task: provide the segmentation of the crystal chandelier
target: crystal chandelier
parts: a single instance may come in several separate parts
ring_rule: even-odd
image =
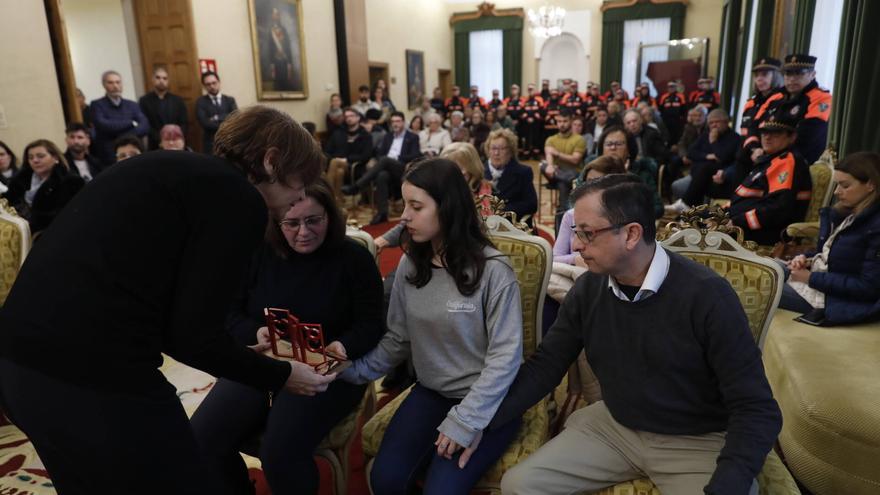
[[[564,8],[551,6],[542,6],[536,10],[529,9],[527,14],[530,26],[530,31],[535,37],[546,38],[557,36],[561,34],[566,12]]]

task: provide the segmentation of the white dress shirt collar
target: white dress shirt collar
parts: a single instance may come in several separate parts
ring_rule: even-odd
[[[636,302],[646,298],[658,292],[668,274],[670,262],[669,256],[659,242],[656,242],[654,255],[644,280],[633,301],[631,301],[627,295],[623,293],[613,276],[609,276],[609,287],[616,297],[624,301],[631,302]]]

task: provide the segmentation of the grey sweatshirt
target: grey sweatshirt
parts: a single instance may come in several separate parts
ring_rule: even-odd
[[[488,261],[477,291],[470,296],[463,296],[457,289],[454,280],[445,269],[435,268],[429,283],[420,289],[405,280],[416,269],[407,256],[402,257],[396,273],[388,315],[388,331],[376,347],[340,375],[342,379],[355,383],[363,383],[378,379],[411,355],[420,384],[449,398],[464,398],[459,404],[451,408],[438,430],[462,446],[470,446],[476,435],[488,425],[517,373],[522,359],[522,319],[520,293],[516,277],[505,256],[493,248],[486,248],[487,257],[496,257]]]

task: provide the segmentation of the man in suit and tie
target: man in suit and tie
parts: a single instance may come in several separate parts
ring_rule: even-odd
[[[392,132],[386,134],[377,149],[375,165],[352,185],[342,187],[343,193],[351,195],[356,193],[372,182],[376,183],[376,199],[377,213],[371,221],[371,225],[388,221],[388,201],[391,191],[395,190],[399,196],[401,181],[405,167],[409,163],[421,157],[419,136],[407,129],[405,117],[402,112],[396,111],[391,114],[390,120]]]
[[[203,129],[203,152],[210,155],[213,150],[214,135],[227,116],[238,108],[234,97],[220,94],[221,88],[219,76],[213,72],[209,71],[202,74],[201,80],[207,94],[200,96],[196,102],[196,111],[198,120]]]

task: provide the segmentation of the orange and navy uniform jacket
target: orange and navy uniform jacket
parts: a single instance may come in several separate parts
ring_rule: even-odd
[[[562,105],[569,109],[570,112],[574,115],[584,115],[583,103],[584,101],[583,97],[580,93],[576,92],[572,92],[570,93],[566,93],[562,98]]]
[[[699,90],[692,92],[689,101],[692,106],[698,104],[704,106],[709,111],[719,107],[720,105],[720,95],[717,91],[703,90]]]
[[[608,100],[610,104],[611,101],[615,101],[619,103],[621,107],[621,111],[623,111],[631,108],[632,102],[628,99],[619,100],[615,99],[610,99],[612,100]]]
[[[499,98],[493,98],[487,103],[488,108],[494,110],[498,108],[504,102]]]
[[[467,100],[466,106],[467,105],[472,108],[480,108],[484,113],[487,109],[487,105],[485,101],[482,97],[472,97]]]
[[[504,105],[506,106],[508,114],[512,120],[517,121],[521,118],[523,111],[524,99],[521,97],[512,98],[514,97],[506,97],[504,100]]]
[[[668,92],[661,95],[658,102],[661,115],[664,121],[677,119],[682,120],[686,118],[688,107],[687,103],[683,94],[678,92]]]
[[[595,118],[595,114],[599,107],[603,105],[605,100],[601,95],[596,96],[588,93],[584,96],[583,103],[584,115],[591,119],[591,120]]]
[[[631,108],[637,108],[639,101],[644,101],[648,103],[652,107],[656,109],[657,107],[657,101],[652,96],[646,96],[638,95],[632,99],[631,104]]]
[[[797,122],[797,139],[793,147],[805,158],[808,163],[814,163],[825,149],[827,140],[828,122],[831,113],[832,95],[828,90],[819,87],[815,79],[803,89],[801,93],[793,97],[785,90],[768,98],[756,113],[744,146],[759,140],[758,131],[761,122],[775,115],[786,115]]]
[[[760,157],[754,169],[735,190],[729,210],[730,216],[735,225],[744,228],[746,240],[753,240],[762,245],[772,245],[779,241],[781,233],[789,224],[804,220],[811,196],[812,185],[807,162],[795,151],[788,149],[773,155]]]
[[[544,101],[540,96],[536,95],[531,97],[527,96],[523,98],[523,110],[522,117],[523,121],[529,118],[535,119],[535,123],[539,123],[543,120],[544,114],[543,115]]]
[[[457,111],[463,112],[465,107],[468,103],[468,99],[458,96],[453,96],[446,99],[445,104],[446,115],[449,116],[452,112]]]
[[[613,100],[614,96],[611,90],[609,88],[609,90],[605,92],[602,96],[604,99],[604,101],[609,102]],[[630,99],[629,94],[624,89],[624,99],[627,101],[631,100]]]
[[[744,137],[748,137],[752,125],[759,110],[769,98],[779,98],[782,96],[774,96],[782,93],[782,88],[775,88],[769,92],[766,96],[759,92],[754,94],[748,99],[744,105],[740,130],[740,135]]]
[[[560,97],[554,98],[551,96],[545,103],[543,108],[544,120],[544,128],[547,130],[555,130],[557,126],[554,118],[560,113],[563,107],[562,98]]]

